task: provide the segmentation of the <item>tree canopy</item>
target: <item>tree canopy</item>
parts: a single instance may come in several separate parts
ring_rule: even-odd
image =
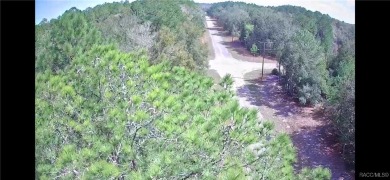
[[[237,100],[232,99],[233,92],[228,89],[232,82],[231,77],[225,77],[227,90],[217,91],[212,88],[213,82],[211,78],[187,70],[182,67],[172,67],[168,61],[157,65],[149,65],[146,54],[134,52],[129,54],[119,52],[114,46],[103,46],[95,45],[89,52],[76,58],[69,66],[68,71],[54,75],[47,72],[38,75],[36,79],[37,88],[36,117],[37,134],[36,141],[37,175],[41,180],[54,177],[69,178],[105,179],[114,178],[135,179],[156,178],[181,179],[186,177],[201,178],[229,178],[251,176],[255,178],[279,179],[283,177],[294,177],[292,164],[295,160],[295,151],[287,135],[274,136],[271,123],[257,121],[257,111],[239,107]],[[322,170],[325,174],[330,172]]]

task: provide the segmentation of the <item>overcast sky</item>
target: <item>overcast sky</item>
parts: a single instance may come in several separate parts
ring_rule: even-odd
[[[355,0],[234,0],[236,1],[240,1],[248,3],[254,3],[263,6],[272,6],[289,5],[300,6],[312,11],[318,11],[324,14],[327,14],[332,17],[346,22],[348,23],[355,24]],[[72,7],[75,7],[81,10],[84,10],[89,7],[93,7],[100,4],[104,4],[106,2],[120,2],[117,0],[36,0],[36,10],[35,23],[38,24],[43,18],[47,18],[49,20],[53,18],[56,18],[66,11]],[[205,3],[221,2],[225,0],[194,0],[194,2]]]

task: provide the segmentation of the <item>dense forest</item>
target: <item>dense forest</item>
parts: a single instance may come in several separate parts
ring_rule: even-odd
[[[218,19],[218,22],[230,35],[238,37],[242,44],[249,50],[256,48],[259,52],[263,52],[263,46],[260,42],[272,42],[274,51],[269,51],[268,54],[275,57],[284,68],[280,74],[282,77],[285,90],[292,96],[297,98],[302,105],[315,105],[321,103],[326,107],[327,112],[332,115],[334,122],[334,126],[338,131],[340,141],[343,145],[343,153],[348,161],[354,164],[355,146],[355,52],[355,26],[332,18],[317,11],[313,12],[301,7],[291,6],[265,7],[239,2],[222,2],[213,4],[211,7],[204,5],[202,7],[207,9],[208,14],[213,17]]]
[[[320,167],[314,169],[304,168],[296,173],[293,165],[296,160],[296,151],[288,135],[275,133],[271,122],[257,120],[257,111],[240,107],[231,88],[233,79],[226,75],[219,84],[224,89],[216,88],[216,83],[202,71],[207,67],[207,46],[200,41],[205,31],[205,12],[191,0],[139,0],[132,2],[122,2],[108,3],[83,10],[72,8],[56,19],[44,20],[36,26],[35,89],[36,96],[35,117],[36,139],[35,143],[36,179],[271,179],[331,179],[330,170]],[[288,91],[298,96],[303,104],[323,101],[327,103],[344,138],[346,151],[354,151],[354,131],[349,131],[354,125],[354,27],[324,15],[289,6],[272,8],[267,8],[241,3],[216,3],[207,11],[210,15],[217,17],[227,30],[238,37],[249,48],[260,40],[272,40],[278,49],[276,53],[285,69],[283,74]]]

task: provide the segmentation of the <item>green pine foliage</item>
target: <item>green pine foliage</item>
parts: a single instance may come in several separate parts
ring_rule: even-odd
[[[326,63],[324,58],[324,54],[321,48],[319,43],[310,32],[304,30],[302,31],[298,31],[297,33],[287,45],[282,56],[280,60],[283,64],[286,70],[285,78],[287,91],[294,95],[296,94],[299,100],[303,104],[314,104],[318,103],[321,99],[321,93],[327,93],[327,88],[326,84],[327,80]]]
[[[258,49],[255,43],[253,44],[252,45],[252,46],[250,50],[253,55],[256,56],[254,55],[258,54]]]
[[[91,45],[102,43],[102,39],[99,31],[91,25],[82,12],[76,8],[72,8],[64,13],[59,19],[54,19],[48,25],[47,23],[35,26],[37,30],[36,37],[36,71],[41,71],[50,70],[54,72],[62,71],[78,54],[84,53],[91,48]]]
[[[335,78],[331,79],[334,86],[331,90],[329,101],[327,105],[327,110],[331,113],[333,117],[333,121],[343,147],[343,154],[348,163],[355,164],[355,99],[355,62],[352,60],[341,62],[338,71],[337,69],[338,74]]]
[[[199,178],[212,178],[243,179],[250,177],[264,177],[268,179],[279,179],[283,177],[294,177],[292,164],[295,160],[295,151],[288,136],[284,135],[274,137],[272,125],[256,120],[256,111],[239,107],[238,101],[232,99],[232,94],[227,90],[217,91],[212,88],[212,79],[177,66],[172,68],[168,62],[156,65],[149,64],[145,54],[136,52],[128,54],[116,50],[114,46],[95,46],[85,54],[75,58],[69,66],[68,71],[54,75],[49,72],[39,73],[36,79],[37,88],[36,115],[36,145],[37,177],[41,179],[63,178],[100,179],[120,178],[129,179],[161,178],[170,179],[181,179],[186,177]],[[225,84],[231,84],[231,79],[227,75]],[[150,78],[157,74],[156,78]]]
[[[293,170],[293,164],[296,160],[295,150],[288,135],[274,135],[273,123],[257,121],[257,110],[240,107],[230,88],[233,83],[230,74],[222,78],[221,85],[226,88],[216,90],[212,79],[194,70],[206,67],[202,57],[208,54],[202,51],[197,39],[204,28],[191,23],[203,24],[202,17],[192,1],[145,1],[109,3],[82,11],[72,8],[57,19],[45,21],[36,26],[36,96],[35,117],[36,139],[35,143],[36,179],[230,179],[297,179],[302,174],[296,174]],[[121,26],[128,22],[132,25],[141,25],[145,29],[151,28],[150,32],[142,34],[146,37],[152,36],[152,47],[149,41],[138,41],[133,33],[142,33]],[[319,177],[330,178],[322,167],[306,171],[306,178]],[[104,27],[104,23],[120,26],[109,29]],[[182,16],[172,20],[165,17],[173,18],[182,12]],[[133,47],[125,48],[126,44]],[[122,41],[117,39],[127,37]]]

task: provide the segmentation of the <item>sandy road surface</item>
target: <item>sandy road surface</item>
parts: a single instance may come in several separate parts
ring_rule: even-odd
[[[214,21],[207,16],[206,18],[207,24],[212,41],[215,53],[215,59],[209,61],[209,68],[217,71],[218,74],[222,77],[230,72],[234,80],[233,87],[237,92],[237,89],[245,84],[244,78],[244,74],[252,71],[261,69],[263,64],[259,63],[240,61],[233,58],[226,47],[222,43],[223,41],[221,36],[217,36],[218,32],[215,28]],[[240,97],[237,97],[239,101],[241,106],[246,107],[253,108],[257,108],[248,101],[244,98]],[[276,68],[276,63],[264,63],[264,69],[271,69]],[[262,118],[261,114],[258,115]]]

